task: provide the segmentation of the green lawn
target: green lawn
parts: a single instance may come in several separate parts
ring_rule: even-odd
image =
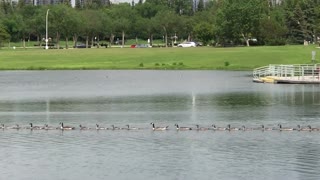
[[[0,69],[5,70],[43,69],[215,69],[238,70],[251,70],[254,68],[271,64],[302,64],[311,63],[311,52],[315,51],[319,54],[319,49],[314,46],[307,46],[298,45],[294,46],[279,46],[273,47],[269,46],[257,47],[245,47],[223,48],[204,47],[190,48],[115,48],[67,49],[62,49],[58,50],[52,49],[47,50],[36,48],[25,48],[10,49],[4,48],[0,49]]]

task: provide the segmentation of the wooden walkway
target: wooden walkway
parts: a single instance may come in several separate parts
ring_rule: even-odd
[[[277,77],[268,76],[260,78],[255,79],[254,77],[253,82],[262,83],[267,83],[284,84],[320,84],[320,82],[319,78],[315,78],[314,76],[304,76],[303,78],[301,77]]]

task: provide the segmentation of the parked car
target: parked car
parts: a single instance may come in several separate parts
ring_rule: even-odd
[[[73,47],[75,48],[86,48],[86,44],[80,43],[79,43],[75,46]],[[91,45],[88,45],[88,48],[91,48]]]
[[[196,46],[203,46],[203,43],[201,42],[195,42]]]
[[[196,43],[194,42],[184,42],[177,45],[179,47],[196,47]]]

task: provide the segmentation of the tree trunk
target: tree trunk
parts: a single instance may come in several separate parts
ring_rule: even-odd
[[[249,47],[250,46],[249,41],[249,40],[242,32],[242,36],[246,43],[247,47]]]
[[[25,37],[23,37],[23,47],[25,50],[26,46]]]
[[[153,44],[153,34],[151,34],[150,37],[150,46],[154,45]]]
[[[167,32],[165,27],[163,27],[165,34],[165,46],[167,49],[168,45],[167,36]]]
[[[114,41],[114,34],[111,33],[110,37],[109,38],[109,47],[111,47]]]
[[[171,46],[174,47],[174,42],[172,37],[171,40]]]
[[[89,36],[87,34],[86,39],[86,48],[90,47],[89,46]]]
[[[93,48],[94,44],[94,37],[92,35],[91,40],[91,45]]]
[[[75,34],[74,33],[73,40],[74,47],[76,47],[77,43],[77,35]]]
[[[57,32],[56,37],[56,43],[57,49],[60,49],[59,40],[60,42],[60,34],[61,33]]]
[[[168,47],[167,34],[166,32],[165,35],[165,47]]]
[[[68,49],[68,37],[66,37],[66,49]]]
[[[126,32],[122,31],[122,49],[124,47],[124,43],[125,33]]]

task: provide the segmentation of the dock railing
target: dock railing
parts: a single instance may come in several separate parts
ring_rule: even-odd
[[[287,79],[297,78],[302,80],[306,78],[310,80],[315,79],[315,80],[319,80],[319,78],[320,64],[300,64],[288,65],[270,64],[269,66],[265,66],[253,69],[253,78],[254,80],[258,80],[265,77],[271,77]]]

